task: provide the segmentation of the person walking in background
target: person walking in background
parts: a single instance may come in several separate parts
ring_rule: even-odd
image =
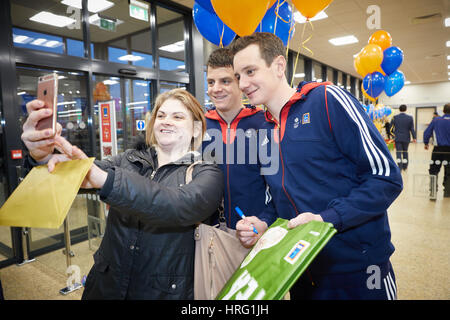
[[[412,135],[414,144],[416,141],[416,133],[414,129],[414,121],[412,116],[406,114],[407,106],[403,104],[399,108],[400,114],[396,115],[393,119],[391,124],[393,128],[396,152],[396,156],[398,165],[402,170],[406,170],[408,166],[409,161],[408,154],[408,149],[410,141],[410,135]]]
[[[444,190],[444,197],[450,197],[450,103],[448,103],[443,107],[444,115],[441,117],[433,117],[433,120],[424,132],[424,136],[423,138],[425,146],[424,145],[425,150],[429,150],[429,141],[434,131],[436,139],[435,145],[432,152],[432,159],[429,170],[429,175],[436,175],[436,188],[437,186],[437,177],[442,165],[444,165],[444,178],[443,182]]]

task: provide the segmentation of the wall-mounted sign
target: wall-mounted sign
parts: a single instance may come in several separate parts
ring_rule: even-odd
[[[115,105],[114,101],[103,102],[99,103],[100,107],[100,122],[99,120],[100,128],[100,143],[101,159],[117,155],[117,143],[116,132],[115,109]]]
[[[139,131],[143,131],[145,128],[145,120],[136,120],[136,129]]]
[[[134,0],[130,0],[129,9],[129,15],[134,18],[140,20],[147,21],[148,23],[149,19],[148,14],[149,9],[149,5],[146,3]]]

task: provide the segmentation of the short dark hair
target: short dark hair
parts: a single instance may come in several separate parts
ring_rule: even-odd
[[[444,114],[450,114],[450,103],[446,103],[448,104],[445,104],[443,110]]]
[[[399,109],[401,112],[405,112],[407,110],[407,106],[403,104],[401,105],[400,105]]]
[[[275,58],[281,55],[281,56],[285,57],[285,48],[281,39],[277,36],[271,33],[263,32],[257,32],[253,34],[236,39],[231,43],[229,47],[234,55],[238,52],[244,49],[250,45],[255,44],[259,47],[260,51],[261,58],[263,58],[268,66],[270,66]]]
[[[215,68],[226,67],[233,67],[233,55],[230,49],[226,48],[219,48],[215,50],[209,55],[209,57],[207,63],[207,67]]]

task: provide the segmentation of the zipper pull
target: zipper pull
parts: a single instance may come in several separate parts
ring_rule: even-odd
[[[157,170],[155,170],[151,173],[150,178],[152,181],[153,179],[156,174]]]

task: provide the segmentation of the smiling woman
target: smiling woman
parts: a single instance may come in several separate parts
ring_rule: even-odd
[[[222,199],[223,191],[223,173],[217,166],[200,162],[193,169],[191,182],[186,184],[186,169],[199,158],[200,154],[195,152],[201,143],[206,126],[202,107],[190,93],[183,89],[174,89],[160,95],[156,100],[155,107],[147,128],[147,145],[128,150],[107,160],[95,161],[83,182],[81,188],[98,190],[101,200],[110,205],[105,233],[99,249],[94,256],[95,263],[86,280],[83,299],[193,299],[194,269],[194,227],[197,222],[204,221],[214,214]],[[58,134],[51,140],[44,138],[43,132],[36,130],[36,122],[44,116],[39,101],[34,100],[26,105],[30,115],[24,125],[23,140],[30,153],[29,163],[33,165],[47,161],[50,173],[58,162],[87,158],[83,151],[72,145]],[[51,154],[56,145],[62,154]]]
[[[161,157],[173,161],[189,151],[195,151],[200,147],[206,127],[206,124],[201,105],[198,102],[189,92],[183,89],[173,89],[173,90],[160,94],[156,100],[154,109],[146,131],[146,138],[147,144],[155,147],[159,151],[159,165],[161,165]]]

